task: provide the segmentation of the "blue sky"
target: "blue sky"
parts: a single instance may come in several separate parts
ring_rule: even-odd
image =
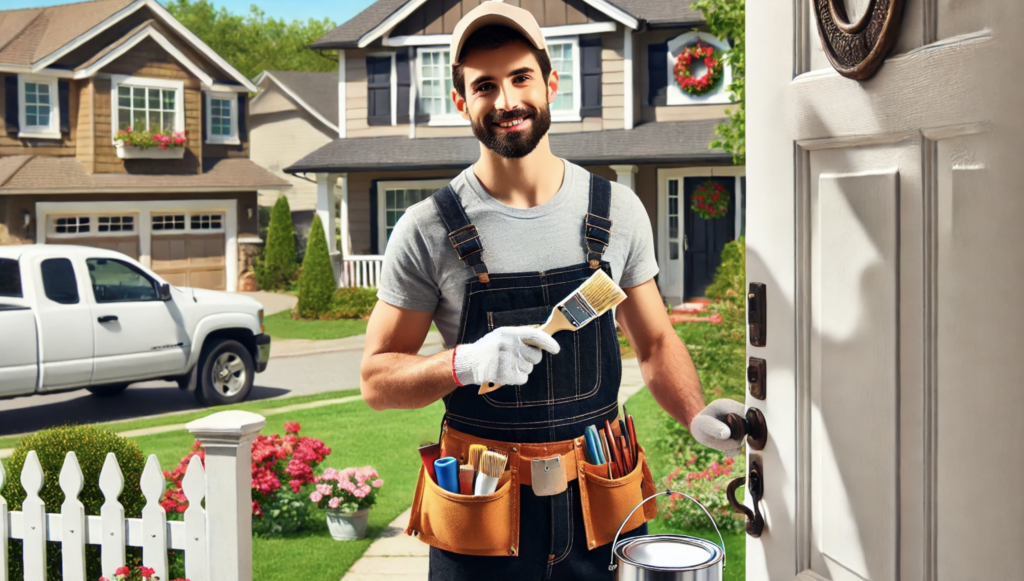
[[[230,12],[238,14],[248,13],[250,4],[256,4],[270,17],[287,20],[299,19],[304,21],[310,18],[321,19],[326,16],[332,19],[335,23],[340,24],[357,14],[375,0],[216,0],[212,0],[213,5],[224,7]],[[47,6],[72,3],[68,0],[2,0],[3,9],[14,9]]]

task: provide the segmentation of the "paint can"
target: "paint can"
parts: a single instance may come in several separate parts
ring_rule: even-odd
[[[643,500],[626,518],[616,535],[612,547],[612,560],[608,569],[616,572],[616,580],[621,581],[721,581],[726,562],[724,541],[713,517],[701,503],[692,497],[680,492],[668,490],[654,494]],[[640,536],[619,540],[619,536],[632,515],[646,502],[661,495],[677,495],[685,497],[698,504],[712,522],[722,544],[718,545],[704,539],[690,536],[669,534]]]

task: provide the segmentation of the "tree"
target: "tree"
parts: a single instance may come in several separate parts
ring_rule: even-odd
[[[306,47],[337,26],[328,18],[319,21],[311,19],[304,23],[295,19],[291,23],[268,17],[255,4],[251,5],[248,15],[231,14],[224,8],[217,9],[209,0],[167,0],[166,9],[189,30],[249,79],[253,79],[264,70],[318,71],[328,72],[337,70],[337,60],[324,57]]]
[[[276,201],[271,212],[270,222],[267,233],[267,240],[261,256],[257,258],[254,268],[258,284],[262,290],[287,290],[294,280],[298,269],[294,229],[289,203],[285,196],[281,196]]]
[[[720,148],[733,154],[733,164],[738,165],[745,165],[745,0],[699,0],[690,7],[703,13],[710,32],[716,37],[731,40],[732,48],[723,55],[724,64],[732,68],[732,83],[726,88],[732,101],[738,104],[738,108],[725,111],[730,120],[717,126],[714,133],[720,138],[711,142],[709,148]]]
[[[319,215],[315,215],[299,279],[297,314],[303,318],[318,318],[330,311],[336,287],[334,275],[325,233]]]

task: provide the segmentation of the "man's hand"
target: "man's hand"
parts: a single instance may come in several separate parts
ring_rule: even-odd
[[[746,411],[744,404],[730,399],[723,398],[712,401],[693,420],[690,426],[691,433],[698,442],[710,448],[729,453],[738,450],[743,444],[743,439],[733,439],[729,426],[724,422],[729,414],[735,414],[743,417]]]
[[[464,385],[478,385],[488,381],[503,385],[521,385],[527,382],[529,374],[542,358],[542,349],[554,354],[560,352],[560,346],[552,337],[536,328],[521,326],[497,328],[473,343],[460,345],[456,348],[454,360],[455,371],[459,382]]]

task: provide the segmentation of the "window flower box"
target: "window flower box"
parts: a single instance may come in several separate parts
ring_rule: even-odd
[[[165,149],[158,147],[143,148],[133,145],[125,145],[122,141],[115,142],[117,157],[120,159],[182,159],[185,151],[185,147],[169,147]]]
[[[132,131],[131,126],[117,132],[114,142],[118,159],[183,159],[186,141],[185,132],[181,131],[171,133],[156,131]]]

